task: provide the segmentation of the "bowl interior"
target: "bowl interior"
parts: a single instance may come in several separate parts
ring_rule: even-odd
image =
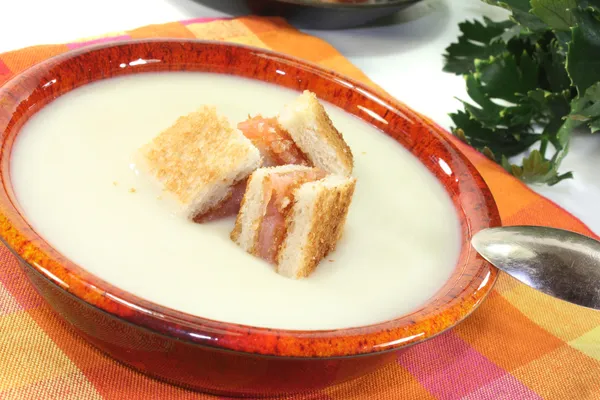
[[[492,197],[483,180],[475,169],[445,137],[443,132],[409,109],[390,98],[349,79],[311,64],[284,55],[248,47],[221,43],[175,40],[144,40],[102,45],[71,52],[38,65],[7,83],[0,91],[0,128],[3,133],[0,154],[0,175],[3,185],[0,195],[0,237],[25,262],[64,290],[105,311],[133,323],[156,331],[200,344],[239,351],[279,356],[306,357],[348,356],[396,349],[437,335],[466,317],[480,304],[495,282],[497,271],[481,258],[470,246],[470,239],[476,231],[499,224],[500,220]],[[460,257],[452,276],[428,303],[413,313],[391,321],[359,328],[323,331],[295,331],[260,328],[218,322],[182,313],[138,298],[97,278],[56,251],[31,228],[19,210],[12,187],[9,167],[12,145],[22,126],[34,113],[57,97],[75,88],[100,79],[139,73],[162,71],[194,71],[230,74],[272,83],[296,90],[311,90],[321,98],[368,122],[397,141],[411,152],[445,187],[461,219],[462,244]]]

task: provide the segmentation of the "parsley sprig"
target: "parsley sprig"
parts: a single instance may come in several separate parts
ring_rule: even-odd
[[[483,0],[488,3],[508,9],[512,13],[509,20],[498,22],[485,18],[481,21],[467,21],[460,24],[461,37],[446,49],[444,71],[464,76],[470,102],[463,101],[464,109],[450,115],[454,123],[453,134],[503,166],[508,172],[528,183],[539,183],[552,185],[572,176],[571,172],[559,172],[560,164],[568,152],[571,135],[575,130],[600,131],[600,0]],[[521,164],[513,164],[510,160],[524,153]]]

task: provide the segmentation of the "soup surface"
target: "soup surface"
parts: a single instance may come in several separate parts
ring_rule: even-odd
[[[270,265],[245,253],[228,238],[235,220],[231,218],[201,226],[172,215],[150,178],[138,172],[133,161],[136,150],[179,118],[205,104],[212,104],[234,124],[256,113],[271,117],[299,93],[268,84],[229,76],[198,73],[155,73],[117,78],[90,84],[62,96],[36,114],[23,128],[12,150],[11,173],[20,207],[34,228],[59,251],[95,275],[131,293],[170,308],[211,319],[263,327],[315,330],[358,326],[390,320],[415,310],[436,292],[450,276],[459,254],[459,221],[449,198],[437,180],[400,144],[359,119],[325,102],[333,123],[342,132],[354,154],[357,184],[344,235],[338,246],[309,278],[295,281],[278,275]]]

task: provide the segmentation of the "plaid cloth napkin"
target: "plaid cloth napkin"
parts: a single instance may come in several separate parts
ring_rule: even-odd
[[[357,380],[308,395],[291,396],[290,399],[322,400],[331,399],[463,399],[467,400],[500,399],[600,399],[600,313],[580,308],[537,293],[502,273],[495,289],[481,307],[467,320],[451,331],[410,349],[397,358],[395,362],[381,370]],[[57,318],[28,284],[12,255],[0,246],[0,399],[212,399],[216,397],[193,392],[150,379],[115,362],[79,338],[72,328]],[[267,48],[300,57],[373,85],[365,75],[328,44],[319,39],[299,32],[280,19],[246,17],[235,19],[201,19],[150,26],[66,44],[37,46],[0,55],[0,85],[21,71],[49,57],[93,43],[133,38],[170,37],[222,40]],[[569,229],[594,236],[586,226],[556,205],[534,193],[494,164],[465,145],[460,144],[461,149],[472,160],[489,184],[498,204],[504,225],[525,224],[540,224]]]

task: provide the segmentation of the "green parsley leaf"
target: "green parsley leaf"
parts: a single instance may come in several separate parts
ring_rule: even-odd
[[[600,117],[600,82],[598,82],[593,85],[589,87],[585,94],[577,104],[579,109],[574,111],[570,116],[570,118],[577,120],[586,122],[593,118]]]
[[[561,45],[557,39],[553,39],[548,45],[541,43],[536,47],[535,56],[539,63],[541,68],[539,70],[541,74],[539,83],[544,89],[557,92],[570,89],[571,84],[571,80],[565,68],[566,59],[565,55],[561,50]]]
[[[552,28],[561,31],[570,31],[571,26],[573,26],[575,22],[572,12],[577,6],[576,0],[531,0],[532,13],[539,17],[542,21]]]
[[[538,150],[533,150],[529,156],[523,158],[523,166],[518,166],[510,163],[506,157],[503,157],[501,163],[504,168],[510,173],[524,181],[526,183],[546,183],[550,185],[553,185],[565,179],[572,178],[572,173],[570,172],[560,175],[558,173],[556,169],[556,164],[551,161],[544,158]]]
[[[514,26],[513,21],[507,21],[496,23],[487,18],[484,18],[484,24],[478,21],[467,21],[459,24],[459,28],[462,34],[457,43],[450,45],[445,56],[445,64],[444,71],[459,74],[465,74],[474,70],[474,61],[478,59],[485,59],[497,54],[504,50],[503,44],[495,41],[498,38],[508,29]]]
[[[534,134],[524,133],[503,128],[497,129],[491,129],[484,126],[478,121],[472,118],[466,112],[459,111],[450,115],[456,127],[452,132],[463,141],[481,151],[487,148],[489,154],[493,154],[496,159],[496,154],[501,157],[503,155],[510,157],[517,155],[525,151],[532,145],[540,139],[540,135]]]
[[[589,9],[595,10],[596,12],[600,12],[600,0],[579,0],[579,6],[582,10]]]
[[[524,28],[535,32],[538,31],[544,31],[547,29],[547,25],[538,17],[530,12],[531,8],[530,0],[483,0],[486,2],[506,9],[512,12],[512,20],[514,21]]]
[[[600,81],[600,22],[592,10],[586,9],[585,11],[579,10],[573,11],[578,23],[572,30],[572,41],[569,47],[569,51],[566,67],[574,85],[577,89],[580,96],[584,94],[588,88],[596,82]]]
[[[596,132],[600,131],[600,118],[596,118],[596,119],[592,121],[588,124],[590,128],[592,133],[596,133]]]
[[[520,93],[535,89],[537,86],[537,77],[538,73],[537,66],[532,57],[525,53],[521,54],[518,62],[516,57],[509,53],[505,53],[497,57],[493,57],[484,61],[476,62],[476,73],[475,75],[485,88],[485,91],[488,97],[501,99],[510,102],[518,102]]]
[[[567,118],[572,119],[577,127],[584,123],[588,125],[592,133],[598,132],[600,125],[600,81],[588,88],[588,89],[583,97],[574,102],[574,109]]]
[[[457,42],[448,47],[445,56],[447,71],[464,75],[470,101],[463,101],[464,110],[450,114],[455,126],[451,129],[455,135],[501,165],[510,173],[528,183],[554,184],[573,176],[571,172],[563,173],[559,171],[562,160],[567,156],[572,132],[577,129],[588,129],[592,133],[600,131],[600,0],[482,0],[510,10],[512,21],[493,22],[486,18],[483,22],[468,22],[461,26],[461,35]],[[514,163],[517,155],[524,154],[521,164]]]

